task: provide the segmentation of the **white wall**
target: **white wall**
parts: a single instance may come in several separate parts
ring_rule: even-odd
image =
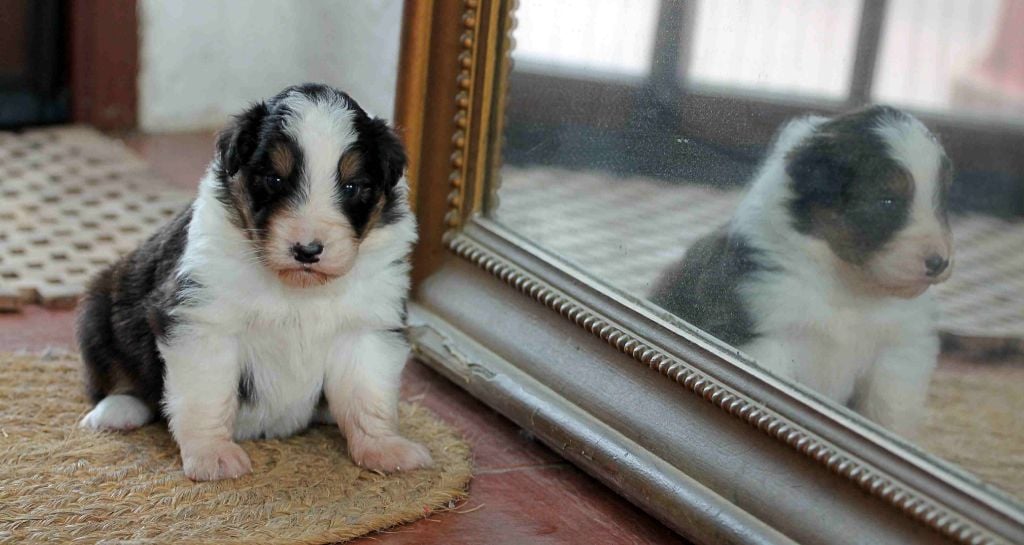
[[[216,128],[252,101],[272,95],[287,85],[309,81],[329,83],[350,93],[362,106],[376,115],[391,119],[396,79],[402,0],[144,0],[140,2],[141,66],[139,81],[139,117],[142,130],[160,132]]]

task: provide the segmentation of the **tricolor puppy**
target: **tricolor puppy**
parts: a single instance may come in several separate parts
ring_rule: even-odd
[[[947,191],[951,182],[951,164],[935,137],[916,119],[896,109],[878,106],[830,119],[812,116],[792,121],[781,130],[768,156],[731,221],[690,248],[681,262],[663,275],[651,296],[658,304],[749,354],[760,365],[783,377],[802,383],[896,431],[914,434],[940,347],[933,326],[934,306],[926,290],[951,276],[952,248],[946,210]]]
[[[186,476],[196,480],[235,478],[252,470],[249,459],[236,440],[289,436],[316,422],[336,422],[345,436],[352,460],[365,467],[383,471],[409,470],[431,464],[429,450],[398,435],[397,410],[400,374],[409,351],[403,332],[404,305],[409,285],[408,254],[416,236],[414,219],[407,206],[403,147],[384,121],[369,116],[348,95],[325,85],[294,86],[240,114],[217,140],[216,153],[192,205],[134,251],[95,278],[82,305],[78,326],[88,391],[97,406],[81,420],[84,427],[121,431],[142,426],[162,412],[179,446]]]

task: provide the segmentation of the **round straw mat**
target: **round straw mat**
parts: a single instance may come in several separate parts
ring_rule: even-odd
[[[450,507],[464,495],[471,476],[470,449],[454,430],[417,405],[404,404],[401,409],[401,433],[430,447],[436,468],[385,476],[356,467],[347,457],[342,437],[334,426],[318,426],[293,438],[242,443],[253,462],[254,473],[233,481],[192,483],[183,474],[177,448],[164,425],[156,424],[125,434],[82,431],[74,425],[88,408],[81,390],[77,360],[60,356],[47,361],[44,357],[0,354],[0,542],[107,543],[184,543],[317,544],[341,541],[423,517],[435,509]]]

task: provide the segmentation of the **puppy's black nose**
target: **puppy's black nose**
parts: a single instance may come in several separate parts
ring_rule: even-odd
[[[938,276],[948,267],[949,263],[948,259],[936,254],[933,254],[925,259],[925,263],[927,276],[932,277]]]
[[[302,244],[296,243],[292,248],[292,252],[295,260],[305,264],[310,264],[318,262],[320,260],[318,256],[323,252],[323,244],[319,241],[315,240],[307,244]]]

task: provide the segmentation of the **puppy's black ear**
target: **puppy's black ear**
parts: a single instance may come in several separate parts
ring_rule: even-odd
[[[251,106],[248,110],[234,117],[231,124],[218,135],[216,145],[221,167],[228,177],[235,175],[241,167],[250,159],[256,148],[258,141],[260,124],[269,111],[267,105],[261,101]]]
[[[839,205],[844,186],[854,173],[846,163],[841,144],[828,134],[820,134],[814,136],[796,147],[786,157],[786,172],[793,182],[793,187],[797,201],[807,205],[830,207]]]
[[[370,131],[373,144],[371,147],[370,160],[373,164],[370,168],[374,168],[389,190],[393,188],[405,173],[407,159],[403,144],[393,130],[389,127],[385,121],[379,118],[375,118],[370,121]]]

